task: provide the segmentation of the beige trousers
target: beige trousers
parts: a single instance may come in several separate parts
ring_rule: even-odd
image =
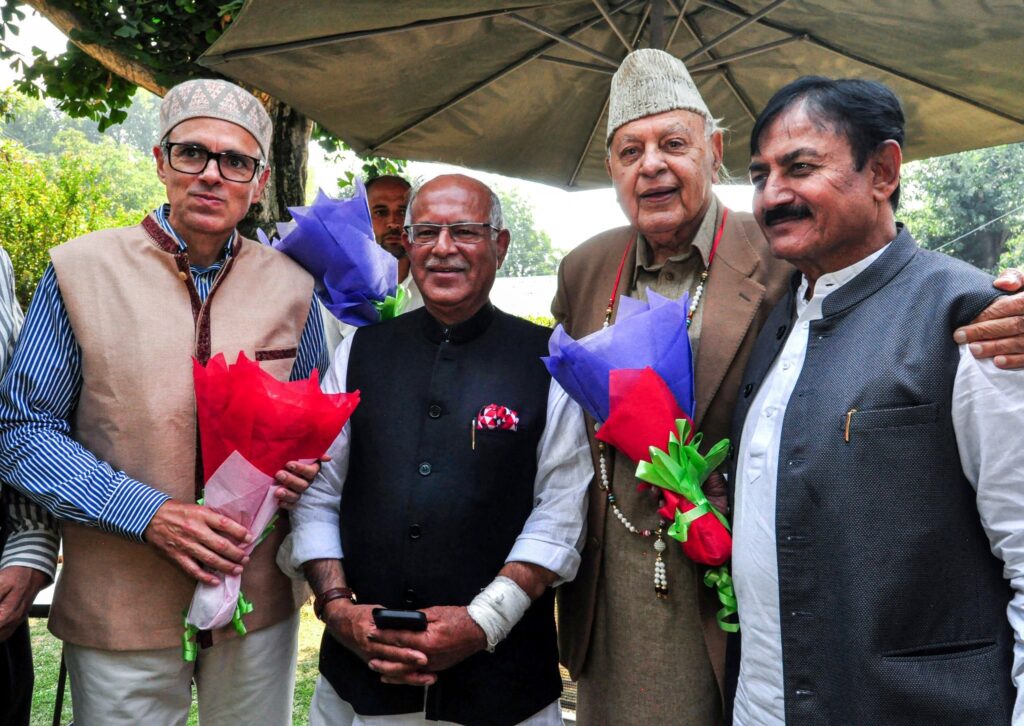
[[[105,651],[65,643],[65,657],[71,682],[73,712],[76,726],[137,726],[142,723],[157,726],[185,726],[192,700],[192,682],[196,685],[200,724],[204,726],[239,726],[243,724],[286,726],[292,724],[292,707],[297,656],[297,636],[299,617],[297,611],[293,616],[272,626],[199,650],[195,663],[183,662],[180,648],[139,651]]]
[[[361,716],[356,714],[348,702],[344,701],[322,676],[318,678],[311,704],[309,715],[309,726],[456,726],[450,722],[428,721],[422,712],[384,716]],[[522,722],[519,726],[563,726],[560,703],[557,699],[551,704]]]

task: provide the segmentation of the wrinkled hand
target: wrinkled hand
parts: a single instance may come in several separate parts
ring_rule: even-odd
[[[44,588],[48,582],[48,577],[40,571],[29,567],[11,566],[0,569],[0,643],[7,640],[26,617],[31,604],[40,590]]]
[[[714,471],[708,477],[702,486],[702,489],[710,504],[721,513],[727,515],[729,511],[728,493],[727,486],[724,476],[718,471]]]
[[[324,608],[323,615],[328,631],[338,642],[361,658],[373,670],[381,674],[384,683],[401,683],[420,686],[432,685],[437,679],[433,674],[421,672],[428,663],[427,657],[423,652],[410,648],[382,642],[381,633],[391,633],[400,631],[382,631],[377,629],[372,618],[372,610],[379,605],[357,605],[344,598],[329,601]]]
[[[293,509],[303,494],[320,471],[320,462],[330,461],[330,456],[324,455],[320,460],[311,464],[304,464],[295,461],[289,462],[275,476],[275,480],[279,486],[275,491],[275,496],[278,500],[281,508],[288,510]]]
[[[445,670],[486,648],[487,643],[484,631],[470,617],[466,607],[439,606],[422,610],[427,617],[427,629],[421,632],[397,630],[378,630],[373,639],[390,645],[414,649],[426,655],[427,662],[425,671],[436,672]],[[386,683],[400,683],[412,685],[424,685],[419,681],[385,674],[381,680]],[[382,665],[371,660],[370,667],[384,675],[385,671],[375,666]]]
[[[959,344],[969,343],[972,354],[978,358],[994,358],[994,364],[1000,368],[1024,368],[1024,292],[1019,292],[1024,286],[1024,272],[1012,268],[1003,272],[994,282],[995,287],[1006,292],[1016,292],[1017,294],[1001,297],[991,304],[969,325],[955,331],[954,340]]]
[[[159,550],[189,575],[199,581],[215,586],[220,580],[214,573],[238,575],[249,559],[239,545],[251,542],[253,537],[243,526],[207,507],[168,500],[157,511],[144,532],[144,539]]]

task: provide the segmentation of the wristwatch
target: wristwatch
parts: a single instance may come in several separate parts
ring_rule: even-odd
[[[349,588],[345,587],[328,589],[323,593],[315,596],[313,608],[317,618],[323,621],[323,611],[327,604],[332,601],[343,598],[349,599],[353,603],[357,603],[357,598],[354,592]]]

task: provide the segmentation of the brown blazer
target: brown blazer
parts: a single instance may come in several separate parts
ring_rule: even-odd
[[[731,211],[707,281],[703,302],[702,335],[695,366],[696,388],[695,422],[704,435],[704,441],[712,443],[727,437],[741,378],[757,334],[776,302],[781,298],[792,267],[770,256],[765,240],[751,214]],[[555,321],[563,324],[570,335],[578,338],[600,329],[620,262],[633,234],[632,228],[622,227],[597,235],[569,253],[559,268],[558,287],[552,308]],[[593,626],[596,588],[600,571],[607,504],[596,477],[590,490],[587,534],[581,564],[575,580],[559,587],[559,656],[574,678],[578,678],[585,664]],[[724,676],[725,634],[718,627],[714,616],[718,606],[712,589],[705,589],[700,612],[708,652],[721,689]],[[629,293],[632,254],[623,273],[619,294]],[[593,421],[588,416],[587,425],[596,470],[598,453],[593,435]],[[628,487],[612,481],[613,488],[625,491]]]

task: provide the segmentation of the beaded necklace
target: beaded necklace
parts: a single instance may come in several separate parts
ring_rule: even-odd
[[[656,596],[660,599],[666,599],[668,595],[667,571],[662,555],[667,546],[662,536],[668,523],[660,517],[656,530],[636,528],[618,507],[607,469],[606,454],[606,444],[598,441],[600,477],[600,488],[605,492],[608,504],[613,513],[627,531],[645,538],[656,537],[653,547],[656,553],[654,573],[654,585]],[[687,330],[691,326],[692,320],[701,300],[715,254],[723,233],[729,209],[723,209],[722,219],[713,241],[707,264],[700,277],[699,282],[687,311],[686,320]],[[623,270],[630,251],[637,242],[637,236],[635,232],[624,253],[617,272],[615,281],[605,314],[602,328],[607,328],[610,324],[616,298]]]

